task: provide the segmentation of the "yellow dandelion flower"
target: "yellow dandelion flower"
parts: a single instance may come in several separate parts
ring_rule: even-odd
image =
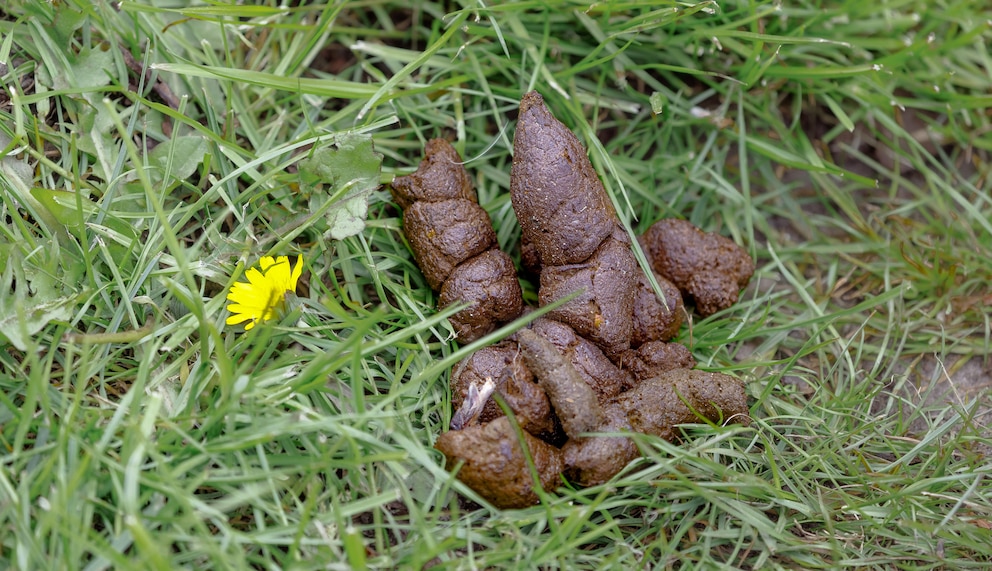
[[[286,294],[295,292],[298,280],[302,272],[302,254],[297,259],[295,267],[291,268],[288,256],[280,256],[276,258],[264,255],[259,262],[260,270],[254,267],[248,269],[245,275],[249,282],[237,282],[233,284],[226,298],[232,303],[226,307],[231,314],[225,322],[229,325],[238,324],[246,321],[245,330],[250,330],[257,322],[269,320],[276,316],[283,306]]]

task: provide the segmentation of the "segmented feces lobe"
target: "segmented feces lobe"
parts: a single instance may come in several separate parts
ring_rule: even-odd
[[[445,139],[433,139],[426,144],[424,158],[415,173],[394,179],[392,189],[393,198],[404,210],[403,218],[404,230],[418,264],[432,289],[440,291],[439,304],[442,308],[457,302],[466,302],[469,306],[451,317],[450,321],[460,341],[470,342],[492,331],[499,325],[518,317],[523,307],[521,292],[513,262],[505,253],[499,250],[488,214],[478,203],[472,184],[457,152]]]
[[[510,183],[511,201],[521,227],[522,239],[535,254],[540,267],[539,302],[544,306],[578,291],[578,297],[549,313],[549,317],[568,324],[579,334],[599,345],[609,357],[614,358],[629,347],[633,330],[633,310],[637,268],[629,242],[603,186],[576,136],[549,112],[540,94],[530,91],[522,97],[514,141],[514,152]]]

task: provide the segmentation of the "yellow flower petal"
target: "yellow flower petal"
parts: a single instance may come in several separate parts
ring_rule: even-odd
[[[251,267],[245,273],[245,278],[249,281],[233,283],[226,299],[230,302],[226,309],[232,314],[225,322],[230,325],[238,324],[246,321],[245,330],[249,330],[258,322],[274,318],[282,308],[287,293],[295,292],[298,280],[302,273],[303,257],[299,254],[295,268],[291,266],[287,256],[272,257],[264,255],[258,263],[261,270]]]
[[[243,313],[239,313],[237,314],[233,314],[226,319],[226,324],[231,325],[238,324],[248,320],[252,319],[251,315]],[[230,305],[229,308],[230,311]]]
[[[298,280],[301,276],[303,267],[303,259],[302,254],[298,256],[295,267],[294,266],[290,279],[289,289],[290,287],[294,292],[297,286]]]

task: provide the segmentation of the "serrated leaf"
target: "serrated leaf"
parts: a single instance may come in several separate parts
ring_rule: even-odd
[[[59,45],[71,45],[75,31],[81,27],[85,21],[86,15],[82,10],[77,11],[70,6],[65,2],[54,3],[56,10],[52,27],[55,38],[65,42]]]
[[[0,341],[5,340],[21,351],[26,351],[30,346],[30,338],[53,321],[70,319],[81,298],[81,293],[66,293],[62,288],[66,282],[55,277],[49,269],[38,268],[28,263],[17,253],[11,253],[0,276]],[[57,259],[58,253],[57,242],[52,241],[50,251],[50,258]]]
[[[330,236],[334,239],[340,240],[360,233],[364,230],[368,207],[367,196],[360,196],[345,200],[343,205],[330,210],[327,215]]]
[[[364,229],[369,195],[379,187],[382,155],[375,152],[372,137],[365,135],[346,135],[337,140],[334,146],[318,149],[308,158],[301,161],[299,167],[301,190],[311,196],[310,207],[313,212],[324,211],[328,226],[327,231],[333,239],[341,239],[358,234]]]
[[[174,180],[179,181],[189,178],[203,161],[208,149],[207,143],[202,136],[193,135],[175,137],[169,142],[158,145],[148,154],[148,162],[153,168],[151,172],[152,179],[157,182]]]
[[[114,60],[108,44],[101,44],[91,48],[84,48],[74,57],[69,60],[74,78],[75,84],[70,87],[76,89],[96,88],[105,86],[110,83],[114,68]]]

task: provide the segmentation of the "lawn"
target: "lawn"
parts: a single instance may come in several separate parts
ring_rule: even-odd
[[[8,0],[0,10],[0,552],[0,569],[973,569],[992,565],[992,192],[992,12],[986,0],[479,2],[186,2],[178,0]],[[542,93],[549,107],[581,140],[624,221],[638,234],[659,218],[678,217],[733,239],[753,255],[758,269],[736,306],[683,327],[679,336],[702,367],[744,380],[753,424],[688,427],[682,443],[638,437],[643,455],[604,486],[551,490],[540,505],[520,510],[495,510],[452,476],[432,444],[450,422],[449,369],[474,348],[460,346],[411,254],[388,183],[415,168],[429,138],[447,137],[461,153],[502,248],[519,260],[520,233],[507,193],[518,101],[529,89]],[[281,314],[250,329],[227,323],[227,294],[265,255],[302,261],[302,276]],[[525,299],[536,304],[536,284],[523,280]],[[511,332],[513,325],[474,344],[490,344]]]

